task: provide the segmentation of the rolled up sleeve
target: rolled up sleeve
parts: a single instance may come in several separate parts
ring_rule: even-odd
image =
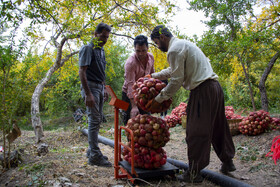
[[[133,93],[132,95],[133,90],[132,88],[135,81],[135,69],[132,65],[131,63],[126,63],[125,68],[125,74],[127,85],[127,94],[128,98],[132,99],[133,97]]]
[[[168,80],[166,79],[170,78],[171,74],[171,68],[169,67],[167,68],[162,70],[162,71],[154,73],[151,74],[152,77],[160,80]]]

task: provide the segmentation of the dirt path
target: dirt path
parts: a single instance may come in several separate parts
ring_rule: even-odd
[[[19,167],[11,169],[5,172],[0,174],[0,182],[1,186],[105,186],[132,186],[126,179],[118,180],[114,180],[114,172],[113,168],[106,168],[91,166],[87,165],[87,160],[85,156],[86,149],[88,145],[86,136],[82,135],[79,131],[68,130],[68,131],[59,130],[57,131],[45,131],[45,140],[49,146],[49,153],[45,156],[40,157],[36,155],[36,148],[34,145],[34,133],[30,131],[23,131],[21,137],[16,140],[13,146],[17,149],[24,149],[23,159],[24,161]],[[273,187],[280,186],[280,162],[276,166],[271,158],[265,157],[266,153],[270,150],[272,140],[275,136],[280,134],[278,130],[260,135],[255,137],[251,137],[240,135],[233,137],[237,152],[234,161],[238,170],[232,173],[232,177],[254,186],[265,187]],[[187,161],[187,147],[184,140],[186,134],[180,125],[171,129],[171,139],[164,148],[167,153],[167,157],[182,161]],[[179,182],[171,178],[167,177],[163,179],[150,179],[146,181],[139,182],[138,186],[191,186],[191,185]],[[207,169],[218,172],[221,164],[212,149],[210,163]],[[109,159],[113,164],[113,159],[114,152],[113,148],[104,144],[100,144],[102,152],[109,157]],[[110,125],[104,125],[101,134],[106,137],[111,138],[112,136],[110,129]],[[206,180],[200,185],[194,186],[217,186]]]

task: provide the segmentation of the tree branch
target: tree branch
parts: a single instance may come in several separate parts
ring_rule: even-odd
[[[260,83],[262,82],[265,83],[270,72],[276,61],[280,56],[280,51],[278,51],[272,58],[265,69],[265,70],[261,78]]]
[[[73,56],[79,53],[79,49],[78,51],[75,51],[71,53],[61,60],[60,66],[63,66],[65,62],[71,58]]]
[[[265,27],[264,27],[257,32],[259,32],[263,31],[263,30],[272,26],[279,22],[280,22],[280,19],[277,20],[271,23]]]
[[[134,40],[134,38],[128,35],[115,33],[113,32],[110,33],[117,36],[125,37],[133,40]]]
[[[116,36],[125,37],[126,37],[126,38],[134,40],[135,38],[132,37],[128,35],[115,33],[113,32],[110,33]],[[148,42],[150,43],[148,44],[155,46],[153,47],[157,47],[158,46],[153,43]]]

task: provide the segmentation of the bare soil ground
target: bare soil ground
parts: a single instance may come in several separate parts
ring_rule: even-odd
[[[18,167],[10,169],[0,174],[0,186],[86,186],[119,187],[132,186],[127,179],[122,179],[116,180],[114,177],[114,168],[106,168],[87,165],[86,150],[88,146],[87,137],[75,128],[68,128],[68,130],[45,131],[45,141],[49,146],[49,153],[44,156],[38,156],[36,150],[36,145],[34,144],[35,136],[32,131],[23,131],[21,136],[12,144],[12,149],[23,149],[24,153],[22,154],[23,162]],[[231,176],[253,186],[262,187],[273,187],[280,186],[280,165],[279,160],[276,166],[271,157],[264,157],[270,150],[272,139],[276,136],[280,134],[280,131],[267,132],[258,136],[250,136],[238,135],[233,137],[236,148],[236,154],[234,161],[238,171],[232,172]],[[171,135],[171,139],[164,148],[168,157],[185,162],[187,162],[187,146],[185,142],[185,131],[180,125],[170,129]],[[170,177],[166,177],[161,179],[149,179],[137,182],[136,185],[141,186],[194,186],[185,183],[181,183]],[[210,163],[206,169],[219,173],[221,163],[217,157],[212,149]],[[114,160],[114,148],[100,143],[100,147],[104,155],[108,156],[112,164]],[[113,137],[111,129],[113,123],[105,123],[100,133],[101,135],[111,139]],[[218,186],[204,179],[202,184],[196,186]],[[2,137],[0,137],[0,142],[2,146]]]

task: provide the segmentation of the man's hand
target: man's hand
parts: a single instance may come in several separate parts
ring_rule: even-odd
[[[132,118],[138,115],[139,113],[138,107],[136,106],[134,106],[131,110],[130,114],[130,118]]]
[[[104,89],[104,100],[103,98],[104,102],[107,102],[109,97],[108,95],[109,95],[106,89]]]
[[[151,111],[151,113],[157,113],[162,112],[162,104],[157,102],[154,98],[153,100],[151,100],[146,104],[145,109],[146,107],[148,111]]]
[[[85,102],[86,106],[91,108],[95,105],[95,101],[93,95],[91,94],[87,95],[85,97]]]

